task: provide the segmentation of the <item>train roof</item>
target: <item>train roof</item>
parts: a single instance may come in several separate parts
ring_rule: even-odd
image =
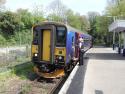
[[[39,23],[36,25],[35,26],[48,25],[57,25],[66,26],[68,30],[73,31],[71,32],[76,32],[81,33],[86,35],[84,36],[91,37],[90,35],[82,31],[72,27],[63,23],[52,21],[47,22],[49,21],[44,21],[46,22]]]
[[[73,32],[77,32],[83,34],[85,35],[83,36],[90,37],[92,36],[84,32],[74,28],[68,25],[66,25],[67,28]]]
[[[47,22],[49,21],[45,21],[41,23],[36,24],[39,25],[61,25],[65,26],[65,24],[57,22],[51,21]]]

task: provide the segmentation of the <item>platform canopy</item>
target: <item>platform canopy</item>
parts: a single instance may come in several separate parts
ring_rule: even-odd
[[[108,30],[109,28],[109,32],[115,32],[113,31],[118,32],[123,32],[125,29],[125,20],[117,20],[110,25],[109,26]]]

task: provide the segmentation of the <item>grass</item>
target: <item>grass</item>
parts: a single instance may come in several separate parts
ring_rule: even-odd
[[[23,84],[21,90],[20,94],[27,94],[31,91],[32,87],[30,84]]]
[[[27,79],[28,77],[27,78],[28,74],[28,73],[32,72],[33,65],[29,60],[31,59],[27,58],[19,58],[15,61],[17,62],[12,62],[11,64],[5,65],[1,65],[0,76],[0,80],[5,79],[12,77],[17,76],[22,79]]]
[[[18,65],[13,68],[13,74],[15,74],[21,78],[22,79],[28,79],[29,78],[28,75],[31,71],[32,73],[33,66],[34,65],[30,62],[26,63],[23,64],[19,65]]]
[[[8,71],[0,73],[0,81],[5,80],[9,79],[7,78],[15,77],[17,75],[13,74],[12,70],[8,70]]]
[[[9,69],[17,65],[19,65],[25,62],[31,61],[30,60],[30,58],[26,58],[25,56],[20,56],[22,57],[16,57],[16,59],[12,62],[7,61],[9,62],[1,62],[0,65],[1,68],[8,68]]]
[[[8,71],[0,73],[0,93],[3,93],[1,94],[5,93],[7,93],[5,92],[9,89],[7,89],[9,84],[8,83],[9,79],[11,78],[15,78],[16,76],[16,75],[12,73],[12,70],[8,70]]]
[[[0,93],[5,93],[9,91],[10,93],[10,90],[13,90],[13,89],[9,88],[9,87],[13,87],[16,91],[19,91],[19,94],[28,94],[28,92],[30,92],[32,88],[32,85],[24,81],[27,81],[29,79],[28,75],[29,77],[29,73],[31,73],[33,69],[33,64],[30,62],[26,62],[24,63],[23,63],[16,65],[4,72],[1,72],[0,75]],[[19,86],[20,86],[21,84],[21,88],[16,87]],[[13,92],[15,92],[13,91],[11,91]]]

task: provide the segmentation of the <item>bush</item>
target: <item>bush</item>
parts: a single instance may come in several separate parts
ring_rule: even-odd
[[[6,45],[6,39],[2,36],[4,35],[0,34],[0,46],[5,45]]]

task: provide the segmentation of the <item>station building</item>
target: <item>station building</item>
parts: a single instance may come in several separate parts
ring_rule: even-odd
[[[109,28],[109,32],[113,32],[113,50],[116,49],[117,50],[119,54],[123,54],[124,57],[125,55],[125,20],[118,20],[114,21],[114,22],[110,24],[108,30]]]

